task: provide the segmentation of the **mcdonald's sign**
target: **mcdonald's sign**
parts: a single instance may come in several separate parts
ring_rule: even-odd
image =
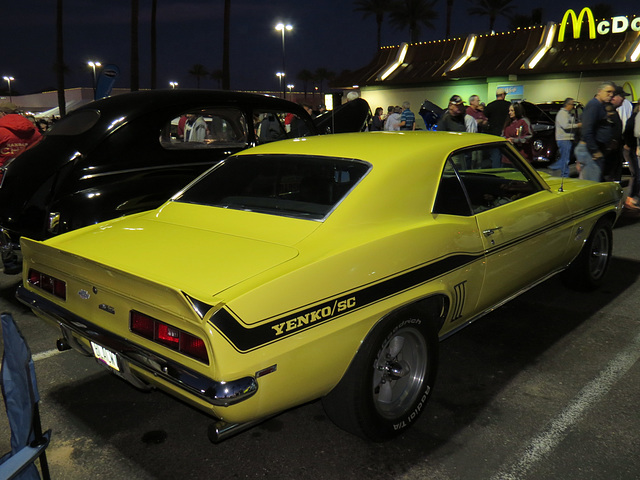
[[[614,17],[610,20],[604,20],[600,21],[596,24],[593,14],[590,8],[584,7],[577,16],[573,9],[567,10],[564,15],[558,31],[558,42],[563,42],[565,37],[565,30],[570,21],[572,22],[573,32],[573,39],[580,39],[583,22],[587,23],[589,38],[594,40],[597,35],[605,35],[611,33],[625,33],[630,27],[633,31],[640,32],[640,17],[636,17],[631,20],[625,16],[618,16]]]

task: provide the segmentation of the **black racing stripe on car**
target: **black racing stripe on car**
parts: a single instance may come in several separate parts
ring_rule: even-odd
[[[604,202],[599,205],[579,212],[569,217],[553,223],[525,236],[519,237],[505,244],[499,244],[481,254],[457,254],[383,280],[379,283],[373,284],[304,306],[294,311],[286,312],[270,319],[264,319],[262,324],[255,327],[247,326],[227,307],[217,312],[209,321],[230,343],[239,352],[244,353],[333,320],[354,311],[432,280],[484,257],[484,254],[492,255],[511,247],[559,226],[589,215],[606,207],[611,207],[612,202]]]
[[[485,257],[481,252],[477,254],[462,254],[454,255],[386,279],[380,282],[338,295],[265,320],[263,324],[253,327],[246,326],[227,308],[219,310],[210,320],[211,325],[215,328],[240,352],[247,352],[336,319],[342,316],[427,282]]]

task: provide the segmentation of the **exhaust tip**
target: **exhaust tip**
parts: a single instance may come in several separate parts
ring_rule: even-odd
[[[71,347],[64,338],[61,338],[56,341],[56,346],[59,352],[65,351],[71,349]]]

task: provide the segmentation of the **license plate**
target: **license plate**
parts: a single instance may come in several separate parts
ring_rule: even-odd
[[[116,370],[116,371],[120,371],[118,364],[117,355],[113,352],[104,347],[93,342],[91,344],[94,354],[95,358],[99,361]]]

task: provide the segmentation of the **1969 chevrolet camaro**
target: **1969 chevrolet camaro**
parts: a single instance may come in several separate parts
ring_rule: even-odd
[[[194,181],[160,208],[76,230],[42,242],[22,238],[23,278],[17,297],[63,332],[59,345],[77,348],[138,387],[163,389],[219,419],[209,436],[216,441],[289,408],[320,397],[328,416],[341,428],[376,442],[404,432],[424,410],[436,377],[439,342],[493,309],[554,274],[561,273],[570,285],[585,289],[598,288],[606,272],[612,248],[612,228],[620,211],[622,193],[619,185],[543,176],[530,167],[504,139],[487,135],[434,132],[373,132],[293,139],[271,143],[233,155]]]

